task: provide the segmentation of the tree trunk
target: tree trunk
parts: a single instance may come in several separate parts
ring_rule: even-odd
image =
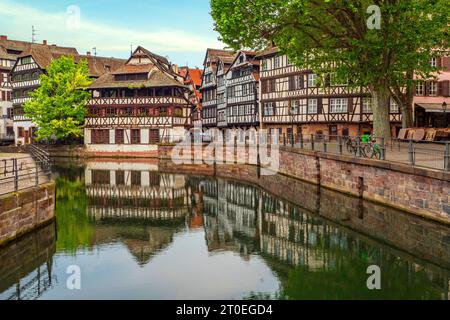
[[[402,127],[405,128],[412,128],[414,125],[413,115],[412,108],[412,102],[404,104],[403,104],[399,107],[401,107],[402,117]]]
[[[373,123],[374,135],[378,138],[384,138],[389,140],[391,137],[390,114],[389,99],[390,101],[390,92],[388,88],[380,87],[376,88],[372,88],[373,104]]]

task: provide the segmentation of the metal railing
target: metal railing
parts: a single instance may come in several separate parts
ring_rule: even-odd
[[[51,171],[48,162],[37,161],[32,157],[27,156],[27,157],[0,159],[0,195],[8,194],[9,193],[36,187],[43,183],[49,182],[51,179]]]
[[[45,150],[40,147],[39,147],[34,144],[31,144],[26,146],[27,151],[36,162],[37,164],[41,165],[42,169],[46,171],[50,170],[51,168],[52,161],[49,153]]]

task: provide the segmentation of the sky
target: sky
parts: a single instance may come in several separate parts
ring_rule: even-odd
[[[157,54],[168,57],[171,62],[180,65],[188,65],[192,67],[202,67],[206,47],[221,48],[226,46],[218,40],[219,35],[213,29],[213,21],[210,15],[209,0],[48,0],[0,0],[0,35],[7,35],[9,39],[31,41],[32,29],[33,24],[37,30],[37,42],[48,40],[48,43],[77,48],[80,54],[89,51],[93,52],[95,47],[98,56],[128,58],[131,50],[131,44],[135,48],[140,45]]]

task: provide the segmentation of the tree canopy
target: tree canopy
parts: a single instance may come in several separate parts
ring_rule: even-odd
[[[38,126],[37,136],[37,140],[64,140],[82,137],[83,133],[83,128],[86,112],[86,103],[90,95],[86,89],[90,85],[92,81],[89,77],[88,63],[85,59],[75,63],[73,57],[62,56],[52,62],[48,68],[46,73],[40,76],[40,86],[30,93],[31,100],[24,103],[24,112],[26,116],[31,118],[34,123]]]
[[[446,0],[367,0],[353,1],[307,0],[211,0],[212,17],[215,21],[215,27],[224,42],[236,49],[244,48],[263,49],[274,44],[300,68],[309,69],[322,76],[332,72],[336,83],[348,83],[353,86],[363,86],[369,88],[374,99],[374,130],[378,136],[390,136],[389,127],[389,98],[396,93],[404,92],[404,88],[412,85],[411,71],[424,79],[431,77],[438,70],[430,65],[430,58],[438,56],[448,48],[449,32],[449,13]]]

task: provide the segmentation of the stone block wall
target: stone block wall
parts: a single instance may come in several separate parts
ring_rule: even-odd
[[[51,182],[35,188],[32,188],[13,193],[0,197],[0,246],[17,238],[36,228],[49,222],[54,219],[55,199],[55,183]]]

